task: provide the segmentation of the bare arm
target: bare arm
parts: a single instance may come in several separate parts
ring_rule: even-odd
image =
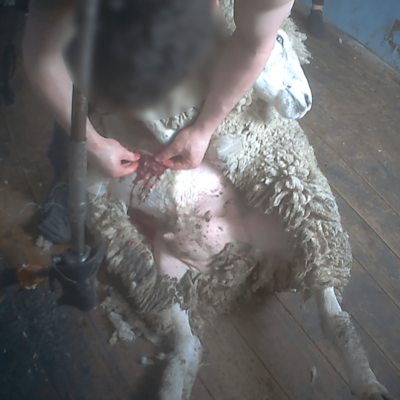
[[[31,4],[23,45],[23,50],[25,67],[28,78],[34,91],[42,102],[52,113],[57,121],[69,135],[71,122],[72,81],[66,69],[62,55],[62,51],[72,27],[72,15],[77,1],[59,0],[33,0]],[[87,120],[87,141],[90,160],[95,164],[108,176],[114,177],[121,176],[134,172],[136,164],[128,164],[137,160],[137,156],[125,149],[114,140],[101,137]],[[122,164],[122,160],[129,162]]]
[[[173,144],[159,155],[159,159],[163,160],[178,156],[174,169],[185,169],[197,167],[201,163],[210,140],[212,134],[237,103],[256,81],[266,63],[274,45],[277,31],[284,19],[289,13],[293,4],[294,0],[235,0],[235,21],[237,28],[230,40],[215,70],[210,89],[201,112],[195,124],[179,134]]]
[[[237,103],[256,81],[267,61],[275,43],[277,31],[280,27],[284,19],[289,14],[294,0],[235,0],[235,21],[237,28],[232,36],[225,52],[218,63],[212,82],[211,88],[197,122],[210,136]]]

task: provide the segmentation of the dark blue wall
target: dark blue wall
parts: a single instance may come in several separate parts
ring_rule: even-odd
[[[325,0],[324,11],[324,18],[338,27],[374,52],[387,62],[400,70],[400,0]],[[311,7],[311,0],[299,0],[304,4]]]

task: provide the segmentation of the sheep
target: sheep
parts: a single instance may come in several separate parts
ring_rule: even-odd
[[[173,333],[175,348],[166,370],[160,394],[162,399],[188,399],[200,363],[202,347],[199,338],[206,321],[211,321],[214,315],[230,310],[238,298],[250,298],[253,292],[264,287],[276,292],[291,290],[299,291],[305,300],[315,295],[322,328],[326,337],[333,342],[343,361],[349,378],[351,390],[362,400],[391,399],[386,389],[377,381],[359,341],[349,315],[341,310],[339,299],[349,278],[352,258],[348,237],[342,226],[337,205],[328,182],[319,169],[312,147],[297,121],[283,118],[283,114],[291,107],[276,95],[268,95],[268,73],[266,69],[253,88],[247,93],[214,134],[203,166],[195,174],[207,173],[211,176],[217,176],[226,187],[243,198],[243,203],[250,211],[259,213],[261,221],[270,224],[270,218],[277,218],[281,226],[280,233],[285,240],[285,251],[290,257],[270,253],[261,246],[242,242],[222,243],[222,248],[208,260],[205,270],[187,268],[173,276],[171,272],[167,275],[157,266],[157,255],[146,239],[131,223],[128,217],[128,206],[144,207],[143,211],[152,212],[155,218],[162,218],[171,210],[175,212],[172,224],[180,223],[184,234],[192,233],[186,225],[197,215],[190,201],[175,204],[185,189],[185,175],[193,172],[158,171],[165,199],[150,186],[157,183],[157,177],[137,183],[134,176],[122,181],[112,181],[105,190],[101,181],[89,189],[92,196],[88,223],[108,244],[106,259],[108,269],[121,277],[129,291],[129,302],[140,315],[144,317],[157,333]],[[168,143],[178,131],[189,124],[196,117],[197,111],[195,107],[177,116],[155,121],[146,121],[145,125],[163,142]],[[221,2],[221,8],[232,32],[231,1]],[[285,23],[291,40],[299,40],[299,34],[294,33],[293,24],[289,18]],[[160,242],[173,240],[179,231],[165,233]],[[309,109],[311,96],[304,96],[305,104],[302,111]],[[299,54],[306,59],[308,55],[298,41]],[[145,142],[140,148],[154,150],[154,144]],[[292,107],[288,114],[299,117]],[[205,213],[204,220],[210,220],[212,216]],[[175,188],[179,193],[166,192]]]

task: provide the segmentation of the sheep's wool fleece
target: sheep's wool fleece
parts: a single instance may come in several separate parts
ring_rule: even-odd
[[[336,288],[339,295],[348,281],[352,257],[348,236],[343,230],[336,202],[327,180],[318,167],[313,149],[297,121],[284,119],[272,108],[266,110],[262,101],[254,98],[250,91],[225,120],[214,134],[206,157],[217,165],[236,188],[244,194],[249,205],[260,209],[269,214],[278,213],[284,220],[286,230],[291,233],[293,257],[292,262],[288,265],[284,280],[275,278],[275,283],[268,281],[269,286],[276,290],[294,289],[300,291],[306,299],[314,290],[332,286]],[[178,129],[186,124],[182,115],[178,118],[172,118],[165,122],[167,127]],[[264,269],[266,265],[262,265],[253,272],[260,276],[259,268]],[[271,270],[282,269],[277,266]],[[264,284],[258,280],[259,285]]]
[[[277,283],[276,289],[284,290],[295,289],[300,291],[306,299],[314,290],[332,286],[340,292],[347,283],[352,259],[348,236],[343,230],[336,202],[326,178],[319,169],[313,150],[298,122],[282,118],[274,109],[270,109],[267,119],[256,112],[258,100],[256,100],[243,110],[237,107],[224,122],[217,131],[210,147],[212,151],[216,151],[219,165],[234,186],[244,194],[250,206],[262,209],[266,213],[277,213],[284,219],[285,229],[291,233],[293,257],[289,267],[290,272],[286,277],[286,285],[282,282]]]
[[[343,230],[336,202],[326,179],[319,169],[313,150],[298,122],[284,119],[272,108],[266,109],[264,103],[254,97],[251,90],[238,104],[215,133],[206,157],[220,168],[237,190],[244,194],[250,206],[259,208],[268,213],[277,213],[283,218],[285,229],[291,233],[292,259],[290,263],[270,258],[263,258],[258,251],[244,244],[231,244],[215,257],[209,270],[205,272],[188,271],[179,283],[162,275],[154,261],[150,248],[128,220],[126,207],[104,197],[92,201],[89,221],[101,234],[108,244],[106,259],[108,269],[121,277],[129,292],[129,297],[138,313],[151,319],[178,300],[183,308],[189,310],[192,321],[197,328],[201,327],[201,322],[215,314],[232,309],[238,301],[247,300],[253,291],[265,286],[274,291],[299,290],[306,299],[315,291],[332,285],[339,295],[348,281],[352,257],[347,234]],[[297,30],[289,17],[283,27],[290,39],[295,38],[295,48],[306,63],[309,55],[302,42],[304,38]],[[195,114],[192,110],[179,116],[162,121],[167,128],[180,129],[189,124]],[[226,11],[225,2],[221,2],[222,11]]]

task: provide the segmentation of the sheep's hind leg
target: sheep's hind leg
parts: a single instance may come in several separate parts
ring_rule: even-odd
[[[164,373],[163,381],[160,393],[161,400],[189,400],[191,391],[198,371],[202,353],[202,347],[198,338],[192,333],[187,312],[182,310],[178,304],[174,304],[166,313],[165,317],[171,321],[174,327],[174,349]]]
[[[348,313],[343,311],[340,306],[334,293],[334,289],[332,287],[316,292],[316,297],[321,325],[324,335],[333,343],[345,365],[347,375],[352,393],[362,400],[394,400],[383,385],[379,383],[371,369],[366,355],[362,347]]]

